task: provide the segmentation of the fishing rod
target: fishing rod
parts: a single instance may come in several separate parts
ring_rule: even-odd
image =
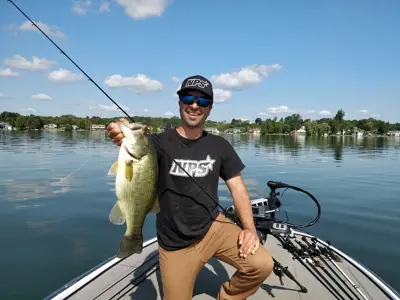
[[[71,58],[60,47],[26,14],[11,0],[6,0],[9,2],[37,28],[55,47],[87,77],[89,81],[93,83],[100,91],[122,111],[133,123],[135,122],[133,118],[114,101],[93,79]],[[313,221],[308,224],[304,225],[298,225],[287,223],[287,224],[296,228],[301,228],[311,226],[317,222],[320,216],[320,206],[318,202],[313,195],[308,192],[297,187],[278,182],[273,181],[269,181],[268,184],[271,190],[271,197],[274,199],[276,195],[275,190],[276,189],[284,187],[293,189],[302,192],[306,194],[313,199],[317,206],[318,211],[317,216]],[[165,155],[173,161],[190,179],[196,185],[222,210],[222,212],[226,217],[230,218],[232,217],[227,210],[229,207],[224,208],[212,195],[197,182],[195,178],[188,173],[178,162],[161,147],[158,147],[158,150],[162,151]],[[211,216],[213,220],[218,222],[232,224],[231,222],[227,222],[219,220],[217,220]]]
[[[93,79],[70,57],[32,20],[11,0],[6,0],[9,2],[35,26],[55,47],[87,77],[89,81],[93,83],[100,91],[122,111],[133,123],[135,122],[133,118],[114,101]],[[318,212],[316,217],[313,221],[308,224],[304,225],[299,225],[287,223],[289,225],[296,228],[301,228],[311,226],[315,224],[318,220],[322,211],[318,202],[312,194],[300,188],[286,184],[281,182],[269,181],[268,184],[271,190],[271,200],[275,199],[277,194],[275,192],[276,189],[285,187],[293,189],[302,192],[306,194],[313,199],[317,206]],[[163,147],[158,147],[158,150],[162,151],[165,155],[173,161],[188,177],[199,188],[222,210],[222,212],[226,217],[231,218],[232,216],[227,211],[229,207],[224,208],[212,195],[197,182],[195,178],[188,173],[172,156],[167,153]],[[232,224],[231,222],[227,222],[219,220],[217,220],[211,216],[213,220],[218,222]],[[238,221],[235,225],[239,225]]]
[[[345,300],[340,294],[330,283],[319,271],[313,264],[311,258],[306,255],[291,242],[288,236],[284,238],[278,234],[272,233],[272,234],[281,244],[283,249],[285,249],[306,268],[308,272],[314,276],[336,299]]]
[[[60,51],[60,53],[67,57],[67,59],[75,65],[88,79],[91,82],[111,101],[134,123],[134,119],[113,100],[94,80],[85,72],[80,68],[78,64],[73,61],[54,41],[33,21],[29,17],[11,0],[6,0],[9,2],[29,20],[32,24],[34,26]],[[219,204],[219,202],[208,192],[183,168],[180,164],[161,147],[157,147],[160,150],[174,162],[195,184],[215,202],[223,211],[224,215],[228,216],[227,215],[226,208]],[[227,223],[231,224],[230,222],[226,222],[213,219],[223,223]]]
[[[344,285],[358,300],[362,300],[357,295],[352,288],[348,286],[348,284],[330,265],[324,258],[325,257],[331,262],[333,262],[332,258],[323,253],[325,252],[325,251],[319,248],[315,241],[311,245],[310,243],[304,235],[302,239],[304,242],[312,252],[314,255],[318,256],[321,260],[330,270]],[[367,300],[369,299],[363,298]],[[356,285],[355,288],[357,288]]]
[[[6,0],[9,2],[14,5],[14,7],[18,9],[32,24],[34,26],[64,55],[88,78],[89,82],[90,81],[111,101],[133,122],[134,122],[133,118],[129,116],[129,114],[118,105],[101,87],[85,72],[58,46],[42,29],[38,26],[11,0]]]
[[[313,237],[312,239],[311,237],[312,244],[310,244],[305,236],[303,236],[302,239],[309,247],[313,248],[321,255],[325,256],[338,270],[354,288],[362,297],[364,300],[368,300],[368,299],[356,284],[353,283],[353,282],[343,270],[339,267],[335,261],[339,261],[339,257],[335,254],[334,254],[332,250],[327,248],[328,247],[322,246],[317,244],[317,240]],[[354,292],[345,282],[342,277],[340,277],[332,268],[332,270],[336,275],[349,289],[357,298],[358,299],[360,299]],[[326,264],[331,268],[328,263]]]
[[[332,276],[324,266],[320,264],[320,261],[324,262],[328,268],[330,267],[323,258],[318,255],[318,254],[313,248],[309,247],[298,240],[297,236],[295,240],[300,247],[304,252],[307,256],[307,253],[318,265],[331,280],[340,288],[348,298],[352,300],[355,299],[351,296],[349,294],[344,288],[337,280],[337,279]],[[356,296],[355,294],[356,299],[361,300]],[[336,272],[336,276],[338,276],[337,274]],[[346,284],[345,286],[348,288]]]

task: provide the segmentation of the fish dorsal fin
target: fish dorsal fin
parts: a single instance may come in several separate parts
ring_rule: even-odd
[[[119,206],[118,201],[113,207],[110,212],[109,217],[110,222],[115,225],[123,225],[125,222],[125,217],[122,212]]]
[[[112,165],[108,172],[108,175],[115,175],[117,173],[118,167],[118,161],[115,161]]]

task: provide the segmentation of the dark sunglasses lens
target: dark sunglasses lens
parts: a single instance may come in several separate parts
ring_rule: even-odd
[[[185,104],[192,104],[195,98],[194,96],[187,95],[185,96],[180,96],[180,100]]]
[[[200,106],[205,107],[209,106],[211,102],[210,100],[206,98],[198,97],[197,99],[199,107]]]
[[[190,95],[186,95],[184,96],[180,96],[180,99],[184,104],[189,105],[193,103],[196,98],[198,105],[202,107],[206,107],[210,105],[211,104],[211,100],[206,98],[201,97],[197,97]]]

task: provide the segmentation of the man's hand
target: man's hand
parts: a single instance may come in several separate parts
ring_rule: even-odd
[[[122,142],[122,140],[124,136],[122,132],[118,123],[114,122],[111,122],[107,127],[108,136],[112,139],[112,142],[118,146],[121,146]],[[128,123],[129,122],[125,119],[121,118],[120,121],[126,123]]]
[[[240,248],[239,249],[239,253],[242,258],[246,258],[248,254],[255,254],[259,247],[260,243],[259,237],[258,237],[257,233],[252,231],[248,229],[244,229],[240,232],[238,240]]]

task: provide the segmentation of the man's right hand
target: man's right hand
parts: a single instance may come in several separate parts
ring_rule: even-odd
[[[124,136],[120,128],[119,124],[115,122],[111,122],[107,127],[108,136],[112,139],[112,142],[118,146],[121,146],[122,142],[122,140]]]

